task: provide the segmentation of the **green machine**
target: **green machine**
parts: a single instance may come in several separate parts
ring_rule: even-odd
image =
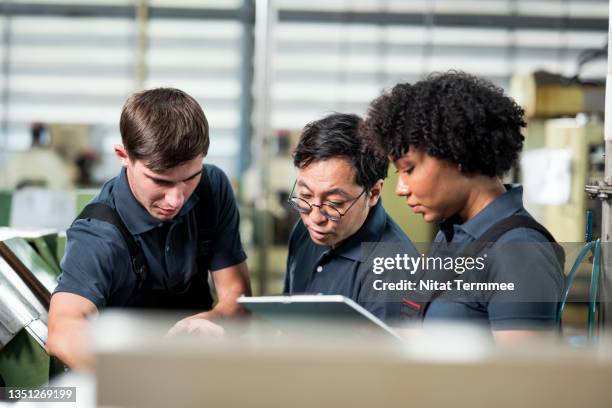
[[[11,206],[12,194],[10,191],[0,191],[0,226],[8,226],[10,219],[10,210]]]
[[[11,218],[11,212],[13,200],[13,192],[8,190],[0,190],[0,227],[6,227],[10,226]],[[96,189],[76,189],[74,190],[66,190],[64,194],[70,194],[74,195],[74,210],[75,208],[74,218],[78,214],[93,197],[97,194],[98,190]]]
[[[47,338],[47,322],[50,297],[57,283],[57,278],[61,272],[59,264],[64,252],[66,240],[65,232],[58,233],[52,230],[18,230],[7,228],[11,218],[12,192],[0,191],[0,228],[0,247],[0,386],[29,387],[37,387],[48,383],[51,371],[55,370],[52,359],[48,356],[44,348]],[[97,192],[96,190],[75,190],[75,217]]]
[[[50,366],[50,359],[44,348],[47,337],[47,314],[51,293],[56,285],[57,269],[37,253],[33,246],[26,239],[15,237],[0,242],[0,302],[0,383],[4,386],[34,387],[46,384],[49,380]],[[33,238],[44,242],[45,236]]]
[[[55,230],[23,230],[16,233],[8,233],[12,236],[18,236],[27,240],[29,243],[54,272],[56,276],[60,274],[60,269],[59,264],[63,256],[66,242],[66,236],[64,231],[58,232]],[[0,237],[4,236],[6,231],[11,231],[9,228],[11,220],[11,211],[13,200],[13,192],[4,190],[6,191],[0,191]],[[93,197],[97,194],[98,190],[94,189],[79,189],[67,191],[66,194],[74,194],[74,218],[80,212]]]

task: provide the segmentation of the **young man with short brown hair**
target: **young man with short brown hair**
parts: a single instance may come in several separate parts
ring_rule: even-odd
[[[77,218],[67,233],[67,245],[58,286],[52,297],[49,315],[49,336],[47,350],[72,366],[87,365],[90,355],[83,337],[88,324],[87,317],[102,308],[115,307],[193,310],[199,312],[182,319],[170,330],[170,334],[182,331],[218,334],[224,329],[209,321],[241,312],[235,301],[241,294],[250,295],[250,284],[243,250],[239,235],[239,214],[229,180],[218,167],[202,163],[209,146],[208,123],[200,106],[192,97],[177,89],[159,88],[133,94],[126,102],[121,115],[120,126],[123,145],[115,145],[115,153],[122,165],[120,174],[104,184],[100,192]],[[214,307],[208,280],[210,270],[218,301]]]

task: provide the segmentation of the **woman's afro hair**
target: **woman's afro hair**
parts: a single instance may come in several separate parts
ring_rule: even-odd
[[[419,149],[430,155],[459,164],[465,174],[483,174],[491,177],[501,176],[511,169],[518,157],[523,145],[524,138],[521,132],[525,125],[523,109],[510,98],[504,95],[502,89],[485,80],[462,72],[451,71],[446,73],[433,74],[414,84],[399,84],[373,101],[361,130],[369,143],[396,161],[411,148]]]

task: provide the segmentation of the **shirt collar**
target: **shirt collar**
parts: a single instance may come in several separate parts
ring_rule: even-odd
[[[125,224],[130,233],[134,235],[141,234],[162,225],[162,221],[159,220],[150,215],[148,211],[137,201],[133,194],[129,185],[126,170],[122,167],[120,174],[115,183],[114,190],[114,198],[116,210]],[[194,193],[183,206],[178,214],[171,222],[177,222],[181,220],[183,216],[191,210],[195,204],[199,200],[198,196]]]
[[[500,220],[508,217],[523,209],[523,200],[522,202],[523,188],[519,185],[510,185],[505,185],[506,191],[483,209],[475,216],[462,224],[460,218],[455,216],[441,222],[440,229],[444,234],[447,241],[450,242],[457,230],[461,230],[473,239],[477,239],[496,223]]]
[[[361,244],[367,242],[379,242],[386,224],[387,216],[383,206],[382,205],[382,201],[380,198],[377,204],[371,208],[367,217],[361,228],[338,247],[330,251],[334,254],[356,261],[361,261]]]

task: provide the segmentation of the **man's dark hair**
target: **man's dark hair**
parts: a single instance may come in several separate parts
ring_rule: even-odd
[[[425,79],[414,84],[399,84],[372,102],[362,130],[368,142],[395,160],[401,157],[411,148],[421,149],[427,154],[459,164],[462,171],[467,174],[483,174],[491,177],[504,175],[515,164],[522,149],[524,138],[520,130],[526,126],[523,109],[503,93],[502,89],[485,80],[462,72],[451,71],[446,73],[433,74]]]
[[[388,158],[366,145],[358,132],[362,121],[359,116],[352,114],[333,113],[319,120],[308,123],[303,130],[293,156],[295,167],[302,169],[314,162],[335,158],[341,158],[347,160],[352,166],[355,172],[355,182],[369,191],[379,179],[386,179],[389,163]]]
[[[209,132],[207,120],[200,106],[196,100],[181,90],[170,88],[157,88],[136,93],[129,97],[122,110],[120,121],[120,130],[123,144],[131,160],[140,160],[146,162],[147,167],[154,171],[166,171],[196,157],[200,154],[206,155],[209,147]]]

